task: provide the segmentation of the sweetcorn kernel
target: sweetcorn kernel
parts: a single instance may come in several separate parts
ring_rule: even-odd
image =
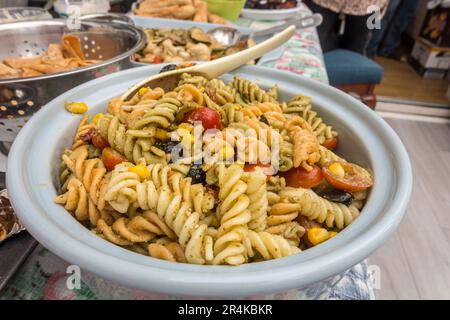
[[[147,87],[143,87],[141,88],[140,88],[138,92],[140,96],[142,96],[146,93],[147,93],[149,89]]]
[[[87,104],[83,102],[72,102],[70,103],[66,102],[64,106],[65,106],[66,110],[72,113],[78,114],[82,114],[86,112],[87,112],[88,108]]]
[[[337,235],[338,233],[334,231],[329,231],[328,235],[329,237],[329,239]]]
[[[344,178],[345,176],[345,171],[341,164],[337,162],[333,163],[329,166],[329,168],[330,172],[335,175],[341,178]]]
[[[317,245],[327,240],[328,240],[329,236],[328,232],[326,229],[322,228],[310,228],[307,233],[309,241],[314,245]]]
[[[170,137],[169,133],[165,130],[158,128],[157,128],[155,133],[155,137],[160,140],[166,140],[170,138]]]
[[[104,116],[104,114],[103,113],[99,113],[97,114],[93,117],[92,122],[94,125],[98,125],[97,124],[100,118]]]
[[[146,166],[140,165],[135,165],[137,166],[130,167],[129,170],[131,172],[133,172],[137,174],[142,180],[148,178],[150,175],[150,173]]]
[[[179,129],[184,129],[189,131],[190,133],[193,129],[193,128],[190,124],[186,123],[182,123],[179,125],[178,126]]]

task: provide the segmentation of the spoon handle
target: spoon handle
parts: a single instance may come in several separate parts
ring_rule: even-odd
[[[288,26],[293,25],[297,27],[298,29],[302,29],[319,26],[323,20],[322,14],[316,13],[306,17],[298,19],[292,19],[283,24],[269,28],[258,31],[253,32],[250,36],[255,38],[256,37],[264,36],[276,33],[284,29]]]
[[[258,58],[280,46],[290,39],[293,35],[295,33],[296,27],[292,25],[269,39],[252,47],[229,56],[224,57],[204,64],[197,65],[190,70],[186,69],[186,72],[190,71],[200,73],[204,75],[209,79],[216,78],[224,74],[241,66],[250,61]]]

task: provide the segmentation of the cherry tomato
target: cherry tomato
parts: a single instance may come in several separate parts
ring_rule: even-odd
[[[344,162],[329,162],[323,166],[322,169],[323,174],[328,183],[337,189],[344,190],[348,192],[355,192],[363,190],[368,188],[373,185],[373,181],[369,172],[363,168],[355,164]]]
[[[339,140],[335,137],[328,139],[324,141],[322,145],[326,148],[330,150],[334,150],[336,148],[338,141]]]
[[[103,149],[102,154],[102,160],[105,167],[108,171],[112,171],[116,165],[121,163],[127,161],[127,159],[119,153],[111,148],[107,147]]]
[[[189,112],[185,115],[183,121],[186,122],[193,123],[197,121],[201,121],[202,125],[205,129],[210,129],[214,128],[220,130],[221,124],[220,114],[216,111],[207,107],[200,107]]]
[[[287,186],[296,188],[300,187],[305,188],[311,188],[316,186],[322,181],[323,177],[321,169],[314,165],[312,170],[308,172],[307,170],[302,167],[294,168],[286,172],[279,173],[281,176],[285,178]]]
[[[244,169],[245,172],[254,172],[257,168],[268,177],[273,176],[275,173],[274,169],[271,164],[245,164]]]
[[[155,56],[153,60],[153,64],[159,64],[164,62],[162,57],[158,56]]]
[[[105,149],[103,148],[109,147],[109,145],[108,141],[101,136],[97,131],[92,137],[92,144],[96,147],[100,149]]]

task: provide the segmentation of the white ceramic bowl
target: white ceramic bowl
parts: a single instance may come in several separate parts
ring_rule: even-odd
[[[50,250],[64,259],[98,275],[128,286],[156,292],[195,296],[234,297],[276,292],[293,288],[299,288],[342,272],[362,260],[383,243],[399,224],[406,210],[412,187],[412,176],[410,162],[406,151],[397,135],[377,114],[350,96],[329,86],[286,72],[266,68],[246,66],[235,72],[268,87],[278,82],[282,99],[287,99],[299,93],[312,96],[315,109],[330,123],[334,125],[340,135],[339,153],[348,159],[369,167],[374,171],[375,185],[359,218],[330,241],[296,255],[281,259],[233,267],[225,266],[203,266],[166,262],[131,252],[97,237],[79,223],[61,206],[54,204],[53,199],[56,194],[56,177],[59,171],[60,157],[64,147],[70,146],[76,128],[81,117],[72,115],[63,109],[64,101],[85,101],[90,107],[89,114],[104,112],[108,100],[124,92],[128,87],[149,75],[158,72],[161,66],[149,66],[120,72],[91,81],[73,89],[52,101],[42,108],[21,131],[17,137],[9,155],[7,177],[7,185],[13,206],[21,220],[34,237]],[[229,80],[232,75],[226,75],[224,79]]]

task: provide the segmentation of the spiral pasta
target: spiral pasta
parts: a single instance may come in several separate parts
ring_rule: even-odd
[[[121,213],[126,213],[132,205],[136,204],[138,197],[136,189],[138,184],[140,183],[140,178],[138,174],[134,172],[129,171],[129,168],[133,165],[129,163],[122,163],[124,164],[117,165],[114,170],[111,174],[111,178],[107,186],[107,189],[105,195],[105,200],[117,211]]]
[[[72,149],[75,149],[83,145],[87,144],[86,139],[87,138],[89,138],[89,135],[92,130],[95,130],[95,125],[91,123],[88,123],[89,119],[89,115],[85,115],[79,124],[75,135],[74,140],[72,147]]]
[[[258,119],[263,115],[268,116],[272,114],[282,114],[283,112],[280,106],[276,103],[271,102],[268,102],[264,103],[257,103],[246,106],[248,107],[243,108],[243,111],[244,115],[250,118],[258,118]]]
[[[369,194],[367,188],[350,194],[343,190],[332,190],[339,182],[350,185],[355,177],[370,188],[371,174],[322,146],[337,142],[337,132],[312,109],[311,98],[299,95],[286,102],[279,99],[277,85],[265,91],[255,83],[235,76],[231,82],[184,73],[173,89],[166,92],[160,88],[141,87],[127,102],[117,98],[110,99],[106,112],[95,115],[91,122],[88,116],[82,118],[75,132],[71,149],[63,150],[59,180],[59,195],[54,199],[95,234],[105,240],[137,253],[171,262],[232,266],[285,257],[300,252],[300,247],[305,248],[328,240],[315,237],[321,233],[331,236],[353,222],[359,215]],[[316,175],[321,169],[328,174],[320,183],[307,180]],[[297,185],[308,185],[310,181],[311,188],[291,187]],[[310,232],[312,225],[319,233]]]
[[[276,99],[274,92],[276,91],[271,92],[270,94],[262,89],[255,83],[245,79],[235,76],[230,84],[231,86],[235,88],[240,95],[244,100],[245,103],[258,102],[274,102]]]
[[[121,245],[125,245],[135,243],[145,243],[150,241],[159,235],[164,235],[173,240],[177,238],[174,232],[153,212],[147,211],[135,216],[130,219],[123,217],[117,218],[111,226],[110,226],[101,222],[99,227],[96,230],[97,234],[101,234],[108,241]]]
[[[169,227],[174,231],[178,238],[178,242],[185,250],[185,254],[186,258],[189,263],[201,264],[210,263],[213,259],[213,239],[208,233],[208,228],[207,224],[200,224],[200,214],[192,211],[188,203],[182,201],[182,195],[172,192],[168,186],[164,186],[157,190],[152,182],[150,181],[138,186],[138,201],[141,207],[145,207],[155,210],[160,218],[164,220]]]
[[[332,151],[322,146],[320,146],[319,149],[320,158],[318,162],[321,166],[328,162],[333,161],[345,162],[347,161],[337,155]]]
[[[213,264],[219,264],[224,263],[232,265],[236,265],[244,263],[247,259],[247,247],[245,243],[248,232],[247,224],[251,221],[251,214],[248,209],[250,202],[249,198],[246,194],[247,184],[241,179],[243,175],[243,171],[241,167],[237,165],[232,165],[226,169],[222,164],[219,170],[219,185],[220,189],[219,194],[219,198],[221,202],[218,208],[218,214],[220,221],[220,226],[218,230],[217,239],[214,245],[214,257]]]
[[[122,123],[127,124],[128,127],[132,127],[135,121],[142,117],[144,113],[148,111],[153,108],[156,103],[164,94],[164,90],[160,88],[155,88],[153,89],[146,87],[140,90],[129,100],[125,102],[120,100],[119,98],[115,98],[111,99],[108,105],[107,109],[108,113],[114,116],[117,116]]]
[[[198,75],[192,75],[187,73],[183,73],[181,76],[181,79],[178,85],[178,86],[186,84],[190,84],[195,86],[198,88],[203,88],[207,85],[208,81],[208,79],[202,76]]]
[[[236,89],[230,86],[225,85],[223,81],[217,79],[213,79],[208,82],[205,88],[205,95],[213,101],[213,102],[219,106],[222,106],[228,103],[234,103],[236,96]]]
[[[168,159],[166,154],[156,147],[154,146],[156,130],[156,127],[148,127],[143,130],[139,130],[127,129],[125,125],[121,123],[118,117],[107,115],[100,118],[98,122],[98,131],[103,138],[108,141],[109,145],[130,160],[136,162],[143,158],[145,159],[147,163],[167,163]]]
[[[101,160],[97,158],[89,159],[88,147],[86,145],[78,148],[68,154],[63,154],[63,161],[70,172],[81,181],[87,191],[90,198],[97,207],[101,210],[105,207],[104,195],[104,191],[106,183],[105,177],[106,173],[106,170]]]
[[[157,189],[163,186],[167,186],[174,192],[182,195],[184,201],[190,205],[196,212],[201,213],[207,212],[213,208],[215,200],[210,193],[206,192],[205,188],[200,184],[191,184],[192,179],[184,177],[184,175],[178,172],[173,171],[170,167],[159,164],[148,165],[147,168],[150,174],[150,180],[155,184],[155,188]]]
[[[257,172],[245,173],[242,178],[242,179],[247,185],[246,195],[248,196],[250,203],[248,209],[251,214],[251,221],[248,223],[248,227],[252,230],[259,231],[263,231],[266,227],[267,215],[268,201],[267,196],[267,192],[266,177],[264,173],[256,171]]]
[[[301,206],[297,203],[288,203],[284,201],[280,201],[271,206],[267,220],[267,229],[264,230],[267,232],[283,236],[286,239],[293,245],[298,246],[301,238],[306,230],[298,224],[295,220],[299,213]]]
[[[166,244],[152,243],[148,245],[148,252],[150,256],[159,259],[174,262],[179,262],[183,263],[187,262],[183,249],[178,243],[173,242]]]
[[[287,188],[280,192],[280,196],[286,198],[290,202],[299,204],[300,206],[299,212],[311,220],[315,220],[320,223],[324,223],[327,227],[331,228],[335,227],[339,229],[342,229],[348,225],[359,216],[359,211],[357,207],[353,205],[347,206],[341,203],[335,203],[322,198],[309,189],[299,188]]]
[[[182,105],[181,101],[171,97],[164,97],[156,103],[152,109],[145,113],[141,119],[135,122],[132,128],[136,130],[139,129],[150,126],[156,126],[162,128],[167,128],[174,122],[176,113]]]
[[[290,245],[288,241],[281,236],[272,234],[267,232],[257,232],[250,230],[249,233],[249,239],[251,243],[251,247],[255,250],[266,260],[275,259],[285,257],[299,252],[301,250],[294,246]],[[251,256],[255,256],[255,252],[252,250],[250,253]]]
[[[300,95],[295,97],[288,103],[285,106],[284,113],[291,115],[297,115],[303,118],[311,127],[313,131],[316,135],[321,145],[325,140],[333,138],[337,136],[337,132],[333,130],[332,126],[325,124],[322,118],[318,116],[316,112],[312,110],[311,99],[310,97]]]
[[[74,177],[69,180],[67,187],[67,191],[64,193],[55,197],[55,203],[63,205],[65,209],[74,214],[75,218],[79,221],[89,221],[92,225],[96,226],[100,218],[105,221],[112,222],[111,212],[105,209],[100,210],[89,196],[81,181]]]
[[[283,138],[280,144],[279,153],[279,169],[283,172],[288,171],[294,167],[293,157],[294,151],[294,146],[290,140],[290,138],[285,135],[283,137],[283,132],[282,134],[282,138]]]
[[[312,132],[311,128],[305,121],[305,120],[297,116],[295,116],[288,121],[285,125],[290,137],[293,142],[293,163],[294,167],[303,166],[308,172],[312,169],[311,165],[315,164],[316,162],[320,160],[319,148],[320,146],[316,137]]]
[[[240,105],[231,103],[226,103],[226,104],[222,106],[223,113],[222,118],[222,122],[223,124],[228,126],[229,124],[243,122],[244,120],[244,114],[241,109],[243,108]]]

